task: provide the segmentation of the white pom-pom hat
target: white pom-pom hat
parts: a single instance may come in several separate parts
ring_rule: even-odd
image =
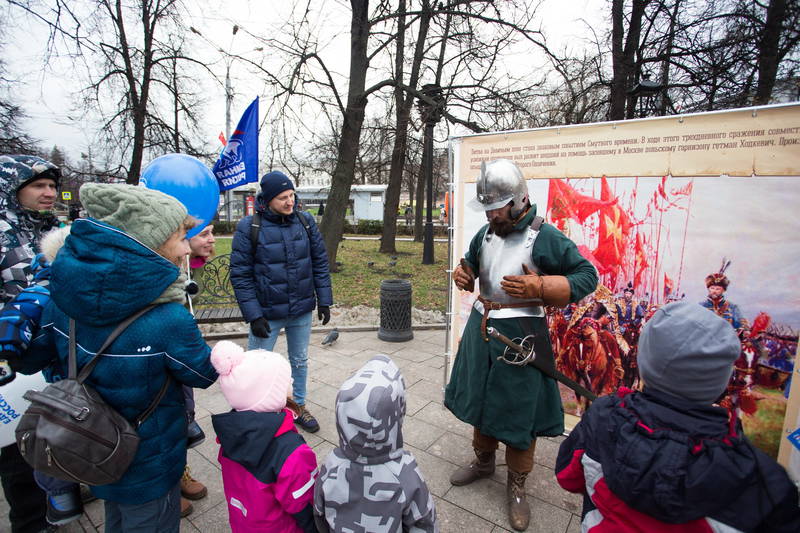
[[[285,407],[289,388],[292,383],[290,363],[280,354],[260,349],[245,352],[240,346],[230,341],[217,342],[211,353],[211,362],[219,375],[219,383],[223,394],[233,409],[238,411],[277,412]]]

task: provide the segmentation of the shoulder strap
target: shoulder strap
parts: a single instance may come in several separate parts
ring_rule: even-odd
[[[168,372],[162,386],[156,396],[148,407],[135,419],[133,424],[136,429],[153,413],[163,398],[167,391],[170,383],[172,380],[171,376]]]
[[[540,216],[536,215],[538,216],[535,216],[532,222],[530,227],[535,231],[539,231],[541,227],[544,222],[544,218]]]
[[[260,213],[256,212],[253,216],[250,227],[251,252],[254,258],[255,255],[258,242],[258,238],[261,225],[261,218]],[[310,220],[307,217],[311,216],[308,212],[298,210],[296,212],[299,220],[303,226],[310,240],[311,238]]]
[[[259,212],[255,212],[251,220],[250,232],[251,250],[251,254],[255,257],[258,242],[258,238],[261,225],[261,216]]]
[[[82,369],[77,378],[78,383],[83,383],[93,369],[105,349],[132,323],[141,316],[156,306],[155,304],[151,304],[142,309],[130,316],[118,325],[107,338],[95,355]],[[146,409],[134,420],[134,427],[137,428],[152,414],[166,393],[171,381],[171,377],[168,373],[165,381],[154,399]],[[69,319],[69,379],[76,379],[75,376],[77,363],[76,354],[76,345],[75,322],[73,318]]]
[[[298,210],[297,213],[298,217],[306,232],[310,240],[311,238],[311,234],[310,223],[308,217],[312,216],[309,212],[303,211]]]

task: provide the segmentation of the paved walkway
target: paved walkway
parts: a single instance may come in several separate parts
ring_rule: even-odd
[[[511,531],[505,512],[505,466],[500,466],[494,476],[464,487],[452,487],[447,480],[456,467],[471,460],[471,428],[454,418],[442,405],[442,375],[445,331],[416,331],[414,340],[400,343],[378,341],[376,332],[343,332],[333,347],[321,347],[322,333],[313,333],[309,350],[308,407],[320,421],[321,429],[317,434],[302,433],[321,463],[338,442],[333,411],[336,394],[341,383],[375,353],[389,354],[402,370],[407,388],[407,413],[403,428],[405,447],[414,454],[435,500],[441,533],[496,533]],[[207,485],[209,494],[202,500],[194,502],[194,512],[181,522],[181,532],[197,532],[208,533],[229,531],[227,510],[217,458],[218,446],[215,441],[210,414],[228,411],[229,407],[216,384],[208,389],[196,391],[197,417],[207,436],[204,443],[188,452],[188,460],[193,476]],[[534,469],[528,482],[532,511],[530,532],[575,533],[580,532],[580,498],[559,489],[552,473],[560,439],[541,439],[537,446]],[[96,501],[89,504],[83,518],[59,529],[66,532],[103,531],[103,502]],[[9,531],[6,502],[0,499],[0,531]],[[275,349],[285,352],[285,341],[282,337]]]

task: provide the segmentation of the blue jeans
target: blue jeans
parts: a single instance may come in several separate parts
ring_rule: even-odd
[[[180,481],[163,496],[142,504],[124,504],[105,500],[104,504],[105,510],[105,533],[178,533],[180,528]]]
[[[292,369],[293,387],[293,398],[297,404],[301,406],[305,404],[307,373],[307,350],[310,340],[312,317],[312,312],[297,317],[272,320],[268,320],[271,332],[268,337],[264,338],[254,336],[251,330],[248,337],[248,350],[261,349],[272,351],[275,345],[281,329],[285,329],[287,341],[288,358]]]
[[[52,477],[37,470],[34,470],[34,477],[38,486],[48,494],[48,496],[55,496],[69,493],[75,491],[79,491],[79,485],[76,483]]]

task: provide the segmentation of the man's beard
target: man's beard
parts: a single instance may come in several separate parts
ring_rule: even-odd
[[[489,221],[489,225],[492,232],[501,237],[507,236],[514,231],[515,224],[511,221],[506,219],[501,220],[497,219],[493,219]]]

